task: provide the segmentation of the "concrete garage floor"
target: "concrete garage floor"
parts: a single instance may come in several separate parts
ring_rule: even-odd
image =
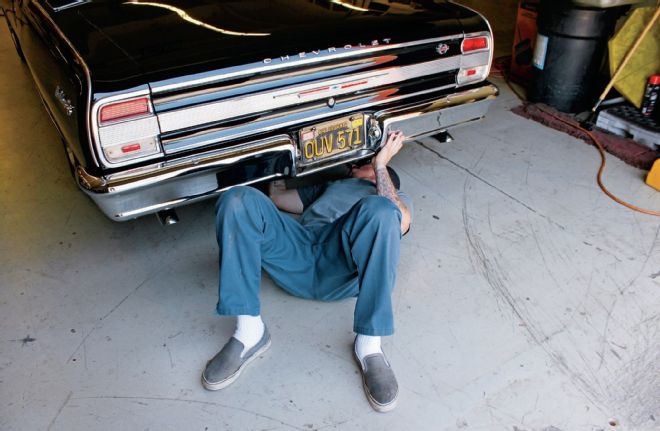
[[[264,279],[262,296],[265,319],[273,334],[273,347],[226,390],[210,393],[200,387],[200,371],[232,332],[233,321],[215,316],[217,270],[211,201],[181,209],[181,223],[165,229],[152,217],[119,224],[106,219],[74,185],[57,135],[39,101],[26,67],[17,61],[4,25],[0,29],[0,430],[168,430],[327,429],[571,431],[576,430],[656,430],[660,428],[660,220],[619,207],[599,191],[594,180],[599,158],[595,148],[508,112],[518,102],[502,84],[502,94],[485,120],[454,132],[455,142],[442,145],[429,139],[407,145],[394,163],[416,204],[413,231],[403,240],[398,285],[395,294],[397,333],[383,344],[400,380],[399,408],[386,415],[371,411],[350,353],[353,299],[329,304],[291,298]],[[605,179],[613,191],[645,207],[660,209],[660,195],[642,183],[643,173],[610,157]]]

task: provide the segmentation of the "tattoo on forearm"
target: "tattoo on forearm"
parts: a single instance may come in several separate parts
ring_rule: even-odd
[[[407,208],[405,206],[399,197],[393,184],[388,171],[387,168],[378,168],[375,170],[376,176],[376,182],[378,195],[386,197],[396,204],[402,212]]]

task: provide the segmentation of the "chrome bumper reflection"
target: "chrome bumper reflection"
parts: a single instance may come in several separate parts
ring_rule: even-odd
[[[287,135],[279,135],[268,139],[179,159],[173,162],[156,164],[102,177],[96,177],[89,174],[80,166],[76,168],[76,177],[80,186],[109,218],[118,221],[124,221],[211,197],[237,184],[245,185],[261,181],[284,176],[295,175],[295,164],[296,150],[293,140]],[[222,176],[224,172],[228,178],[236,178],[235,182],[223,181]]]
[[[161,163],[151,165],[101,177],[92,176],[79,166],[75,171],[79,185],[109,218],[119,222],[212,197],[235,185],[246,185],[279,177],[302,176],[336,165],[372,156],[379,143],[369,148],[349,154],[345,158],[309,168],[300,167],[297,147],[292,137],[284,133],[270,138]],[[417,103],[380,111],[371,115],[383,132],[384,138],[389,130],[402,130],[409,140],[434,134],[483,117],[499,90],[493,85],[487,84],[480,87]]]
[[[496,86],[490,84],[485,86],[449,95],[442,98],[411,106],[406,106],[377,112],[374,117],[378,122],[383,124],[383,139],[391,131],[402,131],[408,141],[435,134],[448,129],[483,117],[499,91]]]

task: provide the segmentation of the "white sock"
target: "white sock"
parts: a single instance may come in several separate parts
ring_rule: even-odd
[[[381,346],[381,336],[370,336],[366,335],[358,334],[355,343],[355,347],[356,353],[359,359],[363,360],[365,356],[376,353],[382,353]]]
[[[245,346],[241,355],[242,356],[259,342],[263,335],[264,331],[264,324],[260,315],[256,316],[246,315],[238,315],[236,322],[236,329],[233,336]]]

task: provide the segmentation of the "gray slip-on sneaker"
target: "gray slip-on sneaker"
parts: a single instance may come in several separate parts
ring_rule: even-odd
[[[379,412],[387,412],[393,410],[396,406],[398,395],[398,386],[395,375],[383,353],[370,354],[360,360],[354,347],[354,357],[358,364],[361,372],[365,393],[369,402],[374,409]]]
[[[222,349],[207,364],[201,378],[204,388],[211,391],[223,389],[235,381],[240,375],[243,369],[251,362],[270,347],[271,339],[268,329],[264,325],[264,333],[259,342],[241,357],[241,354],[244,348],[244,344],[232,336]]]

